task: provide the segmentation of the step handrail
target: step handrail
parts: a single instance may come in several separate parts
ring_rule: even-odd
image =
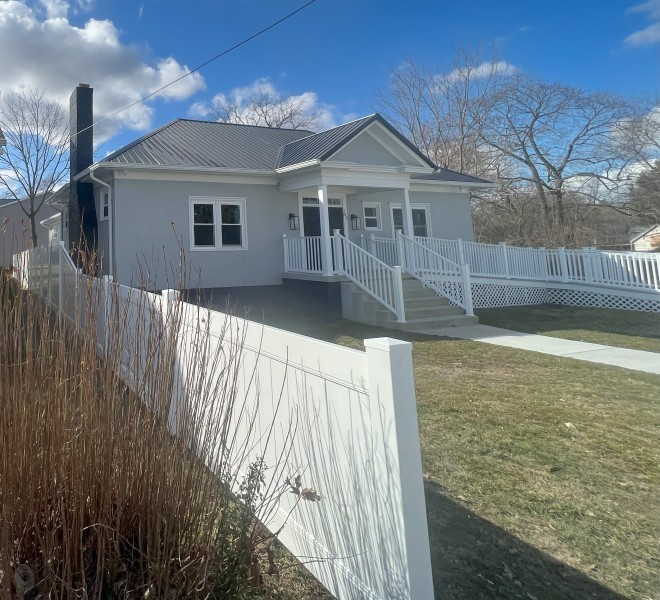
[[[333,239],[335,272],[346,277],[370,296],[396,315],[398,322],[405,322],[405,312],[402,277],[402,268],[397,266],[391,267],[342,235],[339,230],[335,230]]]
[[[474,316],[470,273],[469,264],[460,265],[446,258],[422,244],[398,231],[399,252],[402,265],[405,271],[433,290],[438,294],[447,298],[455,304],[462,307],[468,316]]]

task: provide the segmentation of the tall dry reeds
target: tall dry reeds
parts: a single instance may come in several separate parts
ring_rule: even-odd
[[[233,438],[236,419],[251,418],[237,394],[236,380],[241,348],[218,355],[204,355],[203,331],[197,331],[199,351],[187,358],[199,370],[210,375],[183,393],[177,374],[176,302],[164,318],[145,293],[119,302],[119,287],[111,285],[114,303],[99,293],[98,280],[86,277],[78,290],[76,323],[59,315],[32,293],[22,291],[5,275],[0,290],[0,584],[2,597],[99,598],[242,598],[254,586],[255,549],[264,536],[254,517],[262,504],[283,490],[263,485],[263,462],[256,456],[239,486],[229,455],[253,452]],[[107,336],[99,336],[100,324],[109,323]],[[127,348],[133,380],[126,372]],[[242,498],[240,503],[229,491],[232,486]]]

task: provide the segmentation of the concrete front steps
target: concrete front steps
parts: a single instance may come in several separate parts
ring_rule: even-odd
[[[478,316],[467,316],[462,308],[451,304],[448,299],[437,295],[433,290],[424,286],[416,279],[404,273],[403,280],[404,303],[406,316],[406,323],[398,323],[395,315],[357,286],[348,282],[342,283],[342,316],[347,319],[365,323],[404,331],[436,328],[443,327],[455,327],[478,324]]]

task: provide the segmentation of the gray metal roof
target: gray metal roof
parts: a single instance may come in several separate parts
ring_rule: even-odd
[[[371,115],[326,131],[315,134],[297,141],[291,142],[283,147],[277,164],[278,168],[285,167],[316,159],[321,160],[326,160],[348,142],[372,123],[378,122],[388,129],[392,134],[430,166],[436,166],[415,146],[395,129],[379,114]]]
[[[131,164],[202,167],[219,167],[243,169],[274,169],[282,146],[290,142],[312,135],[309,131],[303,130],[281,129],[214,122],[178,119],[109,155],[102,161],[123,164]]]
[[[322,160],[326,156],[331,154],[351,139],[372,121],[372,115],[304,138],[287,144],[283,147],[277,164],[278,168],[285,167],[316,159]]]
[[[481,183],[488,184],[493,183],[487,180],[466,174],[439,167],[433,173],[423,174],[412,174],[410,179],[421,180],[442,181],[468,183]]]

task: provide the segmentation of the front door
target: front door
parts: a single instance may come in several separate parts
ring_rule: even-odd
[[[321,235],[320,214],[320,208],[317,201],[316,205],[308,204],[304,203],[302,208],[303,230],[305,237],[317,237]],[[329,232],[332,237],[334,229],[338,229],[342,235],[345,235],[344,224],[344,213],[340,198],[329,198],[330,206],[328,207],[329,225]],[[303,199],[306,200],[317,200],[315,199]]]
[[[411,208],[414,232],[413,231],[415,237],[428,237],[428,212],[426,207],[420,208],[415,208]],[[394,232],[401,230],[407,235],[405,231],[402,208],[394,207],[392,209],[392,219]]]

